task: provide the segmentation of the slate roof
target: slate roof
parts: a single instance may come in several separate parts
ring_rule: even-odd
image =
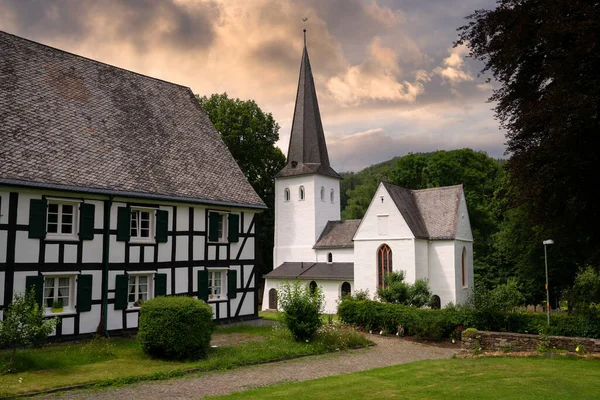
[[[55,188],[88,192],[123,194],[130,196],[158,198],[213,204],[226,204],[265,209],[264,203],[253,190],[189,88],[135,73],[40,44],[0,31],[0,183]]]
[[[310,62],[305,42],[302,56],[297,94],[288,151],[287,162],[283,169],[275,177],[283,177],[310,174],[314,173],[341,179],[340,175],[330,167],[325,138],[322,124]]]
[[[415,237],[422,239],[454,239],[456,235],[459,207],[463,189],[462,185],[416,190],[407,189],[383,182],[384,186],[392,198],[396,206],[401,213]]]
[[[285,262],[263,277],[270,279],[285,279],[318,280],[354,280],[354,263],[350,262],[317,263],[311,262]]]
[[[361,220],[355,220],[328,221],[319,238],[313,248],[316,249],[345,248],[354,248],[353,238],[360,224]]]

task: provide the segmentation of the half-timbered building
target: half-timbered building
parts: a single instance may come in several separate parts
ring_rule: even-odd
[[[0,32],[0,313],[11,302],[14,293],[33,287],[47,315],[60,317],[55,335],[66,337],[99,332],[117,332],[137,328],[140,304],[152,297],[166,295],[196,296],[208,302],[217,321],[257,317],[257,294],[255,282],[257,215],[265,206],[248,182],[189,88],[135,73]]]

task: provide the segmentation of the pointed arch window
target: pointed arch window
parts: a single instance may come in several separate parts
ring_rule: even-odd
[[[321,201],[325,201],[325,188],[322,186],[321,185],[320,194]]]
[[[327,261],[330,265],[333,261],[333,256],[331,252],[329,252],[327,257]]]
[[[299,200],[305,200],[305,190],[304,186],[300,186],[299,191]]]
[[[466,266],[466,262],[467,262],[466,258],[467,254],[466,247],[463,247],[462,256],[462,264],[461,273],[462,287],[465,288],[467,287]]]
[[[289,188],[285,188],[284,191],[284,201],[288,202],[289,200],[290,202],[290,192]]]
[[[334,189],[331,189],[330,192],[330,201],[333,205],[334,201]]]
[[[378,279],[378,287],[385,287],[385,277],[392,272],[392,252],[390,247],[386,244],[382,244],[377,250],[377,257]]]

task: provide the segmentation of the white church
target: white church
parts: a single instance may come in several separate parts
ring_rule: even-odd
[[[339,298],[344,294],[367,290],[371,297],[376,296],[378,287],[382,285],[384,276],[390,272],[403,270],[408,283],[423,278],[428,280],[430,288],[438,307],[448,304],[465,302],[474,283],[473,268],[473,240],[465,197],[462,185],[418,190],[410,190],[386,183],[380,184],[362,220],[340,220],[340,176],[330,165],[307,48],[304,44],[297,95],[286,166],[276,175],[274,270],[266,275],[262,309],[277,309],[277,289],[283,282],[299,280],[313,287],[320,286],[325,294],[325,313],[336,313]]]

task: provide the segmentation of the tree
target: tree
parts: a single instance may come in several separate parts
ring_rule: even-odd
[[[227,92],[222,94],[214,94],[209,97],[196,95],[199,102],[204,109],[251,185],[269,208],[260,215],[259,250],[257,257],[260,261],[256,275],[260,277],[272,269],[272,257],[274,242],[274,176],[285,166],[285,155],[274,145],[279,138],[279,126],[274,119],[271,113],[264,113],[253,100],[244,100],[228,98]]]
[[[525,220],[545,238],[552,237],[555,241],[553,260],[557,260],[558,254],[563,255],[561,262],[549,266],[551,279],[558,280],[563,287],[574,280],[578,265],[588,262],[596,264],[600,261],[599,235],[597,228],[600,224],[600,210],[596,205],[596,173],[600,159],[597,135],[600,130],[600,46],[598,42],[600,27],[600,8],[597,2],[584,0],[499,0],[495,10],[478,10],[467,17],[469,23],[459,29],[459,38],[455,45],[466,45],[470,50],[469,56],[484,63],[481,74],[490,73],[500,86],[495,90],[489,100],[496,103],[495,113],[501,125],[507,132],[508,151],[511,155],[507,165],[513,196],[511,200],[513,207],[525,204],[529,214]]]
[[[320,314],[323,310],[324,304],[324,294],[322,288],[318,286],[311,287],[297,280],[293,282],[285,282],[278,287],[279,304],[282,311],[282,320],[284,324],[290,331],[293,335],[295,340],[300,341],[308,341],[314,338],[322,324]]]

